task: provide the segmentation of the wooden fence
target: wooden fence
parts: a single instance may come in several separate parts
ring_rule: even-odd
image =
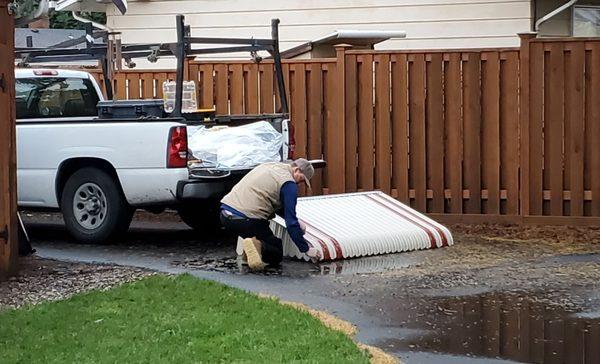
[[[357,51],[338,46],[336,59],[284,60],[284,74],[296,139],[296,155],[329,160],[329,167],[315,178],[314,193],[335,193],[380,189],[422,211],[430,213],[443,220],[548,223],[598,223],[600,215],[600,151],[593,142],[600,137],[600,105],[595,101],[600,90],[600,39],[537,39],[523,35],[521,48],[418,51]],[[216,108],[218,114],[272,112],[279,107],[272,63],[265,61],[259,64],[242,61],[203,62],[188,63],[188,79],[197,82],[199,105],[203,108]],[[175,78],[174,72],[154,71],[127,71],[117,74],[114,87],[118,98],[162,97],[161,81]]]
[[[521,131],[521,165],[524,172],[522,176],[522,210],[523,215],[546,216],[571,216],[575,218],[583,216],[600,216],[600,150],[596,143],[600,135],[600,41],[596,39],[572,39],[567,41],[550,39],[532,39],[523,41],[521,62],[522,68]]]
[[[13,18],[7,10],[8,1],[0,0],[0,127],[0,280],[15,271],[17,254],[16,195],[16,164],[14,99],[15,95],[14,80],[14,37]]]

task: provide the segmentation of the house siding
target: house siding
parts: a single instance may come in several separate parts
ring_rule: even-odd
[[[236,0],[187,0],[151,1],[130,1],[128,13],[124,16],[111,9],[108,14],[108,25],[116,31],[121,31],[123,42],[174,41],[174,14],[185,14],[187,23],[191,25],[195,36],[244,37],[270,37],[270,18],[281,18],[280,39],[283,50],[323,36],[336,30],[347,29],[374,30],[403,30],[407,32],[407,38],[386,41],[376,46],[377,49],[422,49],[500,47],[513,47],[519,44],[517,33],[531,31],[531,4],[529,0],[506,1],[476,0],[438,0],[434,1],[408,0],[356,0],[352,1],[334,0],[268,0],[258,1]]]

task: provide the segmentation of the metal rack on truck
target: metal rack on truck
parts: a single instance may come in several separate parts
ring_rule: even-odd
[[[172,43],[121,44],[120,42],[110,42],[102,44],[95,44],[93,39],[102,38],[107,40],[111,34],[105,31],[94,32],[88,23],[86,27],[86,36],[58,44],[47,48],[17,48],[15,54],[21,66],[37,63],[67,62],[97,60],[101,64],[108,99],[113,99],[112,76],[114,69],[114,63],[120,63],[124,58],[128,63],[135,58],[146,58],[151,62],[155,62],[158,58],[168,56],[175,56],[177,60],[176,83],[176,106],[171,116],[182,116],[194,122],[194,114],[182,115],[181,100],[184,76],[185,61],[186,57],[209,54],[249,52],[257,62],[261,59],[255,55],[260,51],[267,51],[273,59],[281,108],[279,116],[289,114],[279,47],[279,19],[271,19],[271,39],[243,38],[192,37],[190,25],[185,25],[185,17],[181,15],[176,15],[176,23],[177,41]],[[192,47],[199,44],[210,45],[230,45],[225,47],[199,48]],[[86,48],[70,48],[85,42]]]

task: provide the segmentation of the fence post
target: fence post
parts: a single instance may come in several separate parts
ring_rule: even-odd
[[[526,216],[530,214],[530,154],[529,145],[530,137],[529,133],[530,117],[530,41],[536,37],[536,33],[523,33],[519,34],[520,40],[520,51],[519,55],[520,59],[519,73],[520,105],[520,115],[519,119],[520,129],[520,208],[519,213],[521,217]]]
[[[17,220],[16,175],[16,132],[15,115],[14,56],[14,17],[7,12],[8,1],[0,0],[0,105],[3,105],[0,109],[0,135],[0,280],[15,272],[17,268],[18,239]]]
[[[345,141],[346,97],[346,87],[345,52],[350,46],[343,44],[335,45],[337,61],[336,62],[335,86],[333,90],[334,97],[330,99],[334,101],[334,114],[331,119],[331,125],[327,127],[327,140],[329,147],[328,163],[329,193],[341,193],[345,192]]]

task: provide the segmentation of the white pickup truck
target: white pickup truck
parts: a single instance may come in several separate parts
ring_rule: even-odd
[[[29,210],[38,209],[62,211],[67,229],[76,240],[88,242],[103,242],[128,229],[135,209],[141,208],[156,212],[168,207],[177,209],[185,222],[196,229],[214,228],[219,199],[246,173],[247,169],[220,171],[188,168],[187,124],[185,118],[104,119],[98,118],[97,103],[103,100],[102,93],[94,78],[86,72],[50,69],[22,69],[16,71],[18,202],[20,208]],[[285,137],[280,157],[287,159],[289,142],[288,121],[275,114],[268,121]],[[238,125],[266,118],[262,115],[254,119],[245,117],[236,121]]]

